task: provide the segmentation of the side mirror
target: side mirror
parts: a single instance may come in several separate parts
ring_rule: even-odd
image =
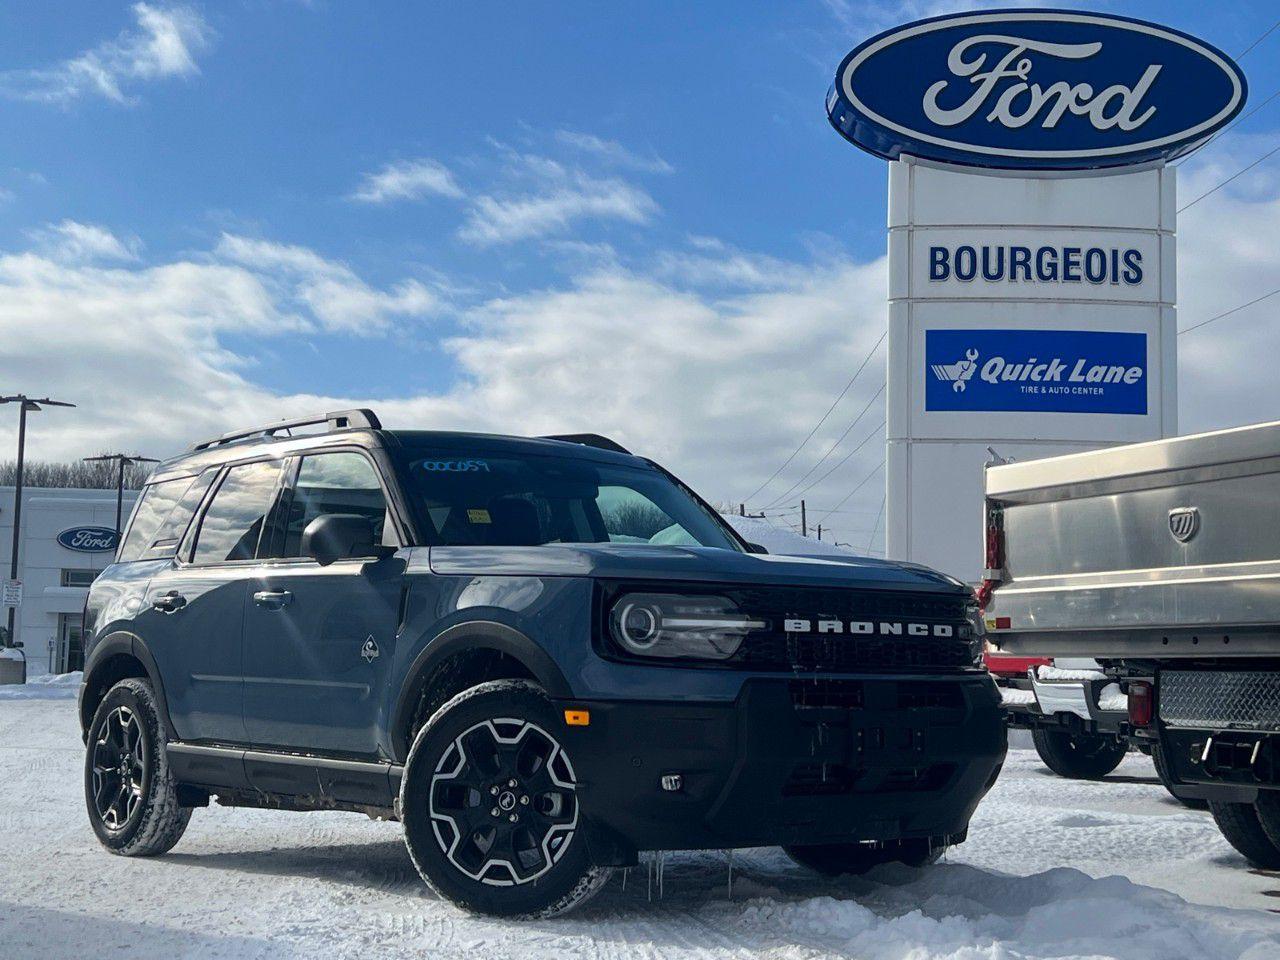
[[[373,558],[385,556],[389,550],[375,541],[375,522],[366,516],[355,514],[324,514],[311,521],[303,532],[300,545],[302,554],[315,560],[322,566],[327,566],[338,560],[356,558]]]
[[[749,553],[756,554],[764,554],[766,555],[770,552],[762,545],[757,543],[747,542],[746,545]]]

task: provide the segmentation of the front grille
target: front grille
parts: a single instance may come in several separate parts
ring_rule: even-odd
[[[971,628],[965,616],[966,599],[917,596],[903,593],[790,589],[742,589],[732,594],[743,610],[770,622],[770,629],[748,635],[736,658],[740,665],[756,669],[814,672],[931,672],[961,669],[972,665]],[[849,633],[786,632],[782,627],[788,619],[804,619],[816,626],[818,620],[877,623],[886,622],[950,626],[954,636],[856,635]]]
[[[1159,713],[1162,720],[1170,726],[1221,729],[1280,730],[1280,672],[1214,671],[1189,671],[1167,670],[1159,674]]]

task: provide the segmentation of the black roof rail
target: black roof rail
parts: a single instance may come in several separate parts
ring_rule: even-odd
[[[361,408],[330,412],[325,414],[278,421],[249,429],[232,431],[215,438],[192,445],[190,452],[200,451],[254,437],[270,438],[280,431],[326,423],[329,432],[354,428],[381,429],[381,423],[375,413],[368,409]]]
[[[583,434],[549,435],[538,438],[556,441],[579,444],[614,452],[631,455],[631,451],[622,446],[615,441],[601,435],[590,433]]]

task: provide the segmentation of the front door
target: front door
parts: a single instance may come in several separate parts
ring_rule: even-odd
[[[302,554],[303,534],[309,523],[324,514],[361,515],[372,520],[378,543],[386,524],[387,501],[375,465],[359,451],[335,451],[304,455],[296,466],[296,478],[286,495],[280,521],[272,523],[277,540],[255,572],[245,599],[244,667],[245,681],[245,723],[250,742],[259,747],[372,758],[377,755],[379,718],[388,670],[393,657],[404,562],[393,557],[383,559],[353,558],[322,566]]]
[[[277,494],[282,462],[258,461],[229,467],[192,535],[194,545],[184,548],[184,557],[151,580],[138,626],[161,670],[171,722],[181,740],[244,744],[242,657],[244,599],[265,522]]]

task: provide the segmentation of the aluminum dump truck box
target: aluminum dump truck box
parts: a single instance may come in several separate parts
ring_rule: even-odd
[[[1053,458],[987,467],[986,480],[986,623],[992,645],[1006,654],[1123,658],[1211,658],[1280,655],[1280,422],[1276,422]]]

